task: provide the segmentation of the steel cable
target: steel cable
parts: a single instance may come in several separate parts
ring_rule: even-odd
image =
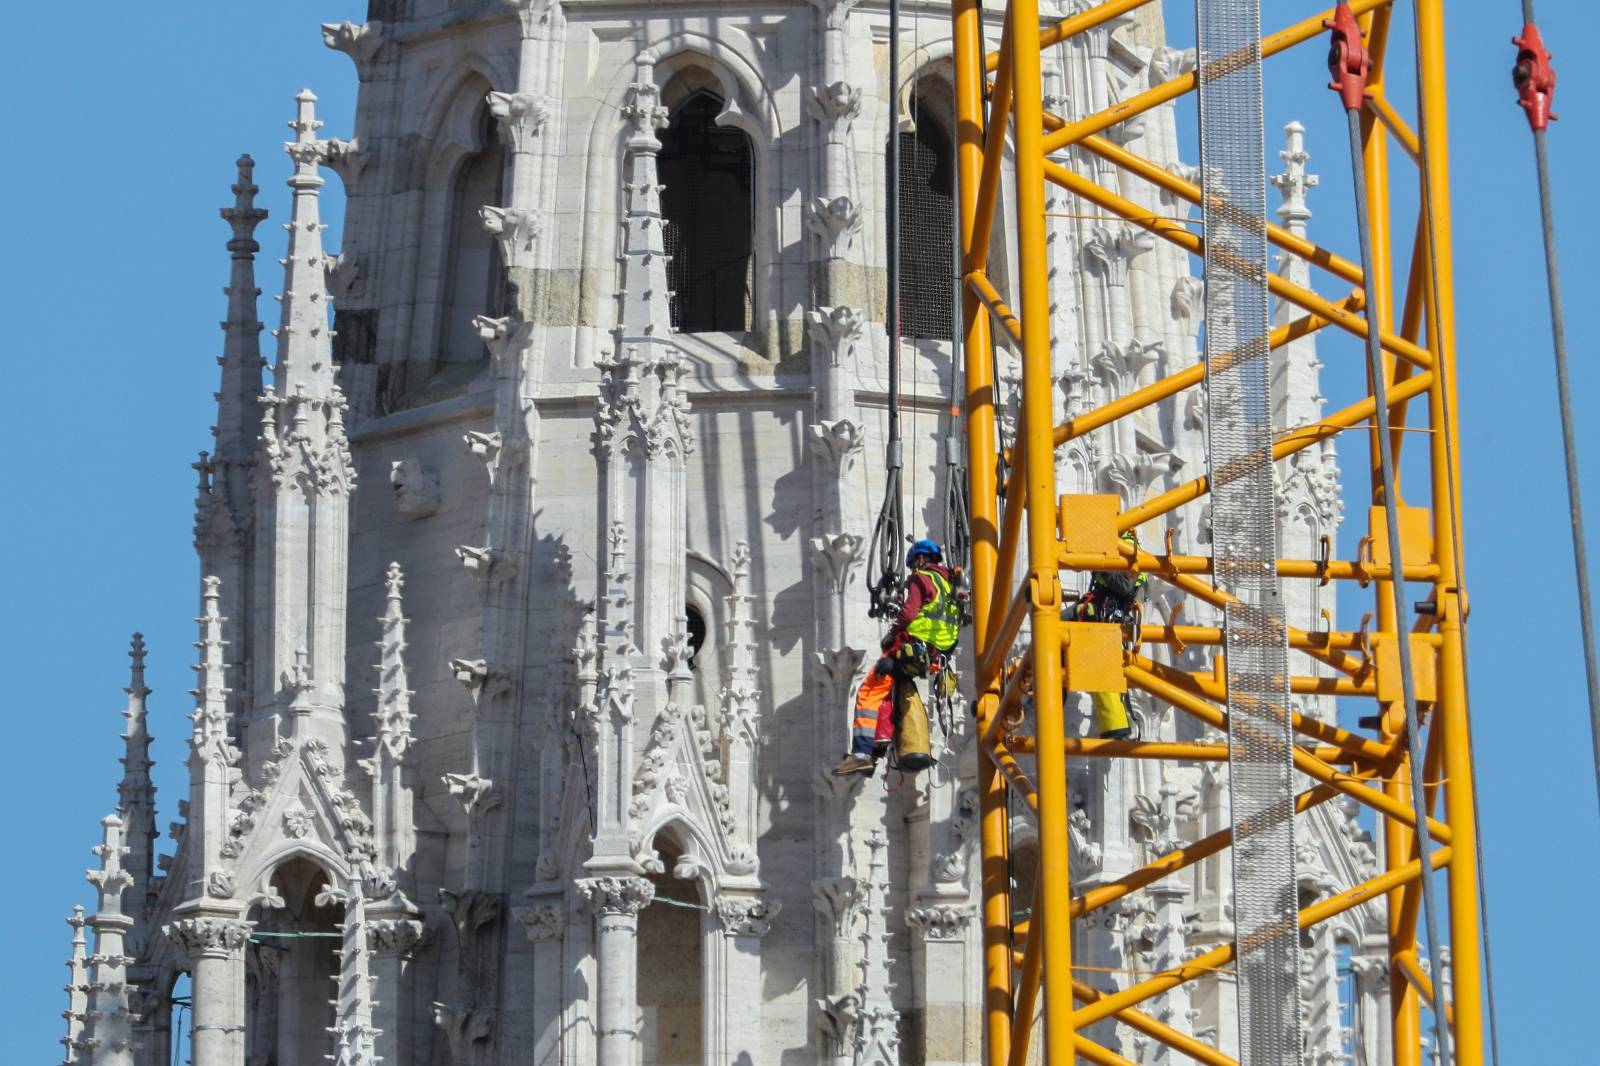
[[[1379,326],[1379,302],[1369,239],[1367,197],[1360,115],[1354,108],[1346,111],[1355,193],[1356,230],[1359,243],[1369,327],[1366,332],[1368,369],[1373,391],[1388,550],[1395,575],[1389,582],[1394,602],[1396,637],[1406,724],[1408,756],[1411,764],[1410,785],[1418,829],[1414,835],[1422,872],[1420,877],[1428,954],[1435,981],[1434,1031],[1441,1064],[1448,1066],[1452,1061],[1449,1027],[1439,1000],[1444,987],[1442,949],[1431,862],[1432,842],[1427,826],[1429,805],[1426,797],[1423,769],[1425,762],[1409,634],[1404,622],[1407,612],[1405,584],[1398,574],[1404,559],[1397,501],[1395,465],[1390,432],[1387,386]]]

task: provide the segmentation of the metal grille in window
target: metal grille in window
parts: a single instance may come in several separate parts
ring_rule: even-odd
[[[953,163],[950,137],[923,105],[915,108],[916,131],[899,133],[900,198],[899,202],[901,326],[904,337],[944,340],[952,340],[954,264]]]
[[[724,102],[709,92],[699,90],[675,110],[663,135],[658,165],[662,187],[663,235],[668,256],[668,285],[675,293],[669,305],[673,329],[683,332],[739,332],[750,328],[753,230],[753,154],[748,137],[738,129],[715,124]]]

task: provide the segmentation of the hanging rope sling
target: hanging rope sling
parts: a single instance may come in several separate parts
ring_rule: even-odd
[[[890,134],[887,145],[887,291],[886,324],[890,348],[888,363],[888,426],[884,496],[869,543],[866,576],[870,597],[869,616],[880,620],[894,617],[900,609],[905,573],[902,550],[905,543],[902,492],[903,451],[901,427],[901,332],[899,228],[900,171],[898,119],[900,88],[899,65],[899,0],[891,0],[889,34]]]

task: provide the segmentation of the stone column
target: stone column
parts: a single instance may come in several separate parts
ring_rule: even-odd
[[[709,937],[704,969],[704,1005],[702,1010],[703,1054],[705,1063],[750,1065],[762,1061],[759,1018],[762,1004],[761,975],[761,940],[768,933],[781,905],[754,896],[721,896],[715,902],[715,922],[708,916],[707,924],[716,926]]]
[[[537,895],[535,904],[514,910],[514,915],[533,947],[532,983],[531,998],[533,1049],[532,1061],[540,1063],[561,1061],[562,1024],[566,998],[567,969],[563,964],[563,938],[567,925],[567,902],[562,892]]]
[[[981,970],[972,965],[977,958],[972,949],[975,907],[967,903],[933,903],[908,909],[905,920],[914,933],[913,949],[921,957],[917,972],[920,979],[919,999],[923,1013],[921,1060],[927,1066],[951,1066],[979,1061],[982,1048],[982,1014],[972,995],[981,980]]]
[[[1351,961],[1355,987],[1355,1000],[1351,1011],[1354,1033],[1355,1063],[1376,1064],[1387,1061],[1392,1051],[1390,1002],[1389,998],[1391,979],[1389,960],[1381,942],[1373,953],[1356,956]]]
[[[595,921],[597,972],[597,1018],[598,1066],[634,1066],[639,1033],[637,990],[637,937],[639,912],[654,899],[654,886],[646,879],[634,876],[604,876],[576,881],[577,890],[593,911]]]
[[[174,921],[165,927],[165,932],[191,959],[192,1003],[191,1053],[194,1066],[244,1066],[245,1000],[244,951],[253,923],[242,921],[234,913],[197,915]]]
[[[378,1061],[389,1066],[406,1066],[416,1060],[409,1031],[412,1020],[412,1004],[406,994],[406,982],[413,954],[425,940],[427,932],[423,922],[404,912],[386,915],[376,906],[368,911],[365,929],[373,989],[371,1012],[373,1027],[378,1030],[375,1042]]]

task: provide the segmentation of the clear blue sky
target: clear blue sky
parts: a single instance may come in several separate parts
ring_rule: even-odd
[[[308,84],[319,94],[327,135],[350,135],[355,79],[349,60],[322,47],[317,23],[364,17],[361,0],[240,5],[180,0],[162,5],[103,5],[69,22],[47,5],[16,6],[2,48],[0,92],[13,113],[1,179],[5,368],[14,375],[0,438],[9,521],[0,526],[7,609],[0,613],[0,646],[8,651],[6,740],[15,757],[0,779],[0,807],[14,819],[12,874],[1,881],[6,1029],[16,1062],[56,1061],[70,906],[94,898],[82,877],[101,817],[114,806],[128,633],[140,628],[148,639],[163,827],[181,795],[197,593],[191,538],[195,451],[208,446],[228,261],[216,209],[229,201],[234,158],[252,152],[270,221],[261,228],[260,284],[269,296],[278,290],[287,169],[281,149],[295,91]],[[1451,5],[1450,64],[1468,577],[1472,592],[1471,671],[1505,1063],[1581,1062],[1594,1058],[1571,1024],[1591,1011],[1590,959],[1598,944],[1586,897],[1600,878],[1595,795],[1576,620],[1529,137],[1507,81],[1519,8],[1505,1]],[[1591,301],[1600,273],[1577,238],[1595,233],[1582,174],[1599,166],[1596,73],[1575,45],[1593,17],[1577,0],[1543,1],[1540,16],[1561,76],[1552,140],[1577,393],[1593,520],[1600,525],[1600,459],[1589,414],[1600,402]],[[1342,127],[1315,47],[1269,66],[1269,150],[1289,117],[1302,118],[1322,185],[1313,195],[1313,235],[1345,232],[1351,209]],[[1360,349],[1332,343],[1323,350],[1330,407],[1359,386]],[[1305,4],[1267,3],[1272,27],[1310,10]],[[340,186],[331,180],[324,204],[337,247]],[[1175,43],[1186,43],[1179,4],[1171,4]],[[1363,522],[1352,499],[1347,532]]]

